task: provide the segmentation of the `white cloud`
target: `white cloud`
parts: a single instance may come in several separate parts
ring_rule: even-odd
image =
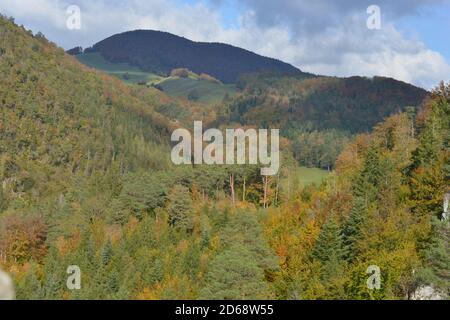
[[[427,88],[434,86],[441,80],[450,80],[450,66],[440,54],[429,49],[417,39],[408,39],[395,29],[394,21],[386,18],[415,12],[420,5],[441,2],[438,0],[408,1],[409,7],[404,0],[394,2],[380,1],[384,19],[381,30],[367,30],[365,21],[367,17],[365,1],[356,0],[348,1],[338,4],[331,0],[317,0],[313,9],[303,0],[293,0],[277,1],[277,5],[273,6],[273,1],[259,0],[244,0],[246,6],[240,17],[238,29],[226,29],[220,23],[220,16],[216,6],[208,6],[203,2],[187,5],[161,0],[132,0],[128,1],[88,0],[1,0],[0,5],[1,12],[15,17],[18,22],[35,31],[41,30],[49,39],[66,48],[81,45],[85,47],[116,33],[136,29],[152,29],[166,31],[180,35],[196,41],[225,42],[251,50],[263,55],[277,58],[293,64],[303,70],[320,74],[342,76],[360,75],[365,76],[389,76]],[[66,8],[72,4],[80,5],[82,12],[82,29],[78,31],[66,30]]]

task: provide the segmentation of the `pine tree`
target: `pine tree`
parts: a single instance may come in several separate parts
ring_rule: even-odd
[[[450,161],[450,119],[449,115],[450,111],[450,85],[446,85],[442,83],[439,88],[433,90],[433,100],[425,111],[427,112],[423,127],[419,136],[419,144],[413,155],[413,162],[409,169],[411,193],[411,199],[414,203],[413,208],[414,213],[419,217],[428,217],[432,215],[440,217],[443,195],[449,187]]]
[[[65,271],[58,256],[57,249],[52,247],[49,252],[48,256],[46,258],[45,266],[44,271],[45,277],[43,285],[43,289],[46,299],[57,299],[61,297],[63,288],[64,288],[66,276]]]
[[[343,227],[343,240],[345,252],[345,256],[348,261],[352,261],[358,253],[356,245],[357,241],[362,240],[362,229],[367,219],[367,212],[370,207],[377,199],[379,179],[382,174],[379,151],[375,145],[372,145],[369,149],[366,155],[363,169],[357,177],[355,182],[353,185],[353,202],[349,217],[348,218]]]
[[[113,247],[111,241],[109,239],[103,248],[101,254],[101,261],[103,265],[104,266],[108,265],[109,261],[110,262],[114,252],[113,251]]]
[[[192,201],[190,194],[189,189],[185,187],[180,185],[176,185],[169,193],[167,209],[169,216],[169,223],[170,225],[183,230],[190,230],[193,228],[192,213],[193,208]]]
[[[379,178],[382,174],[381,170],[379,148],[374,144],[369,147],[369,149],[365,157],[365,161],[363,170],[361,174],[366,180],[370,184],[376,187],[378,186]]]
[[[44,298],[44,294],[42,284],[38,278],[37,274],[38,270],[38,266],[35,262],[31,261],[30,267],[23,278],[18,284],[17,289],[17,299],[24,300],[38,300]]]
[[[448,297],[450,296],[450,272],[449,268],[450,264],[450,234],[449,221],[439,221],[436,217],[433,220],[433,235],[430,246],[427,249],[425,253],[425,266],[418,274],[417,279],[420,285],[432,285]]]
[[[344,254],[342,233],[334,215],[331,215],[325,223],[311,253],[312,258],[318,261],[322,264],[325,278],[327,278],[335,274],[343,263]]]
[[[324,295],[320,298],[329,299],[337,299],[344,298],[345,294],[343,281],[344,277],[345,264],[344,257],[343,241],[340,227],[337,222],[335,216],[331,215],[325,223],[311,252],[311,256],[314,263],[318,262],[318,268],[311,271],[320,279],[321,285],[326,289]]]
[[[235,245],[216,256],[211,263],[205,276],[205,281],[199,295],[199,299],[210,299],[219,300],[228,299],[232,300],[251,299],[269,299],[271,295],[267,284],[264,280],[264,270],[258,266],[257,259],[254,254],[249,249],[242,245]]]
[[[351,262],[358,253],[356,245],[358,241],[362,239],[362,235],[361,231],[363,226],[366,221],[367,217],[367,205],[366,200],[362,197],[356,197],[353,201],[353,205],[348,219],[344,225],[343,230],[343,241],[345,252],[345,259]]]

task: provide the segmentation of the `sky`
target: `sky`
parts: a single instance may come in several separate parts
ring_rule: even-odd
[[[384,76],[391,77],[429,89],[437,85],[442,80],[450,82],[450,0],[251,0],[0,0],[0,13],[14,17],[16,22],[35,32],[41,31],[49,40],[66,49],[77,46],[88,47],[107,37],[120,32],[138,29],[150,29],[170,32],[196,41],[219,42],[227,43],[288,62],[306,72],[334,76]],[[66,9],[73,4],[80,9],[80,29],[67,28],[67,20],[73,17]],[[374,5],[380,10],[379,20],[368,7]],[[368,28],[368,22],[379,22],[379,28]]]

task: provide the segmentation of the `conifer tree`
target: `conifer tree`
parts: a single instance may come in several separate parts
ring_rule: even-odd
[[[339,269],[343,261],[344,252],[343,247],[343,242],[341,230],[338,224],[334,215],[332,214],[325,223],[311,253],[312,258],[319,260],[324,268],[326,276],[334,274],[335,270]]]
[[[18,283],[17,287],[17,291],[16,298],[22,300],[38,300],[44,298],[44,294],[41,281],[38,278],[37,274],[38,270],[38,266],[35,262],[31,261],[30,267],[24,276],[22,280]]]
[[[450,250],[449,246],[450,242],[450,234],[449,221],[440,221],[436,218],[433,218],[433,227],[434,231],[430,246],[426,252],[425,267],[419,272],[418,279],[419,283],[427,285],[432,285],[447,296],[447,299],[450,295],[450,272],[449,268],[450,264]]]
[[[167,209],[169,216],[169,223],[170,225],[183,230],[191,230],[193,226],[192,216],[192,212],[193,208],[192,201],[190,194],[189,189],[185,187],[180,185],[175,185],[169,193]]]
[[[199,295],[199,299],[212,299],[216,300],[229,299],[233,300],[250,299],[266,299],[270,298],[270,291],[267,284],[264,280],[264,270],[258,266],[256,256],[249,249],[242,245],[236,244],[218,255],[211,263],[205,276],[205,281]]]
[[[58,256],[57,251],[55,247],[51,248],[46,260],[44,271],[45,277],[43,285],[43,289],[46,299],[59,299],[62,295],[62,290],[64,289],[66,274],[62,263]]]
[[[106,266],[110,262],[113,255],[113,247],[111,241],[112,240],[108,240],[102,250],[101,255],[101,261],[103,266]]]
[[[367,217],[367,205],[366,200],[362,197],[356,197],[353,201],[353,205],[348,219],[345,223],[343,229],[343,241],[345,253],[345,256],[348,261],[352,261],[357,254],[357,242],[362,239],[362,230],[363,226],[366,221]]]
[[[313,264],[317,267],[312,271],[317,279],[320,279],[321,285],[326,289],[321,298],[327,299],[337,299],[345,297],[344,286],[343,282],[344,278],[345,265],[343,243],[341,229],[334,215],[332,214],[325,223],[311,252],[311,256],[313,259]]]

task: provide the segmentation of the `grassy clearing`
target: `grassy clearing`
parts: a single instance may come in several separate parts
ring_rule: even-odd
[[[132,66],[126,63],[112,63],[106,60],[102,57],[100,53],[86,53],[75,56],[82,63],[93,68],[103,71],[119,78],[127,83],[150,82],[160,81],[164,78],[155,74],[141,71],[138,67]]]
[[[316,168],[299,167],[294,173],[298,178],[302,184],[306,186],[307,185],[315,183],[315,184],[319,184],[329,175],[328,171]]]
[[[219,103],[228,95],[233,95],[237,92],[234,85],[224,84],[212,81],[201,79],[197,76],[190,76],[186,78],[174,77],[164,77],[151,73],[142,71],[138,67],[132,66],[126,63],[112,63],[103,58],[100,53],[86,53],[75,56],[82,63],[93,68],[103,71],[116,77],[130,84],[137,83],[158,84],[168,95],[178,97],[183,97],[203,103],[210,104]]]
[[[313,184],[320,185],[329,174],[328,171],[316,168],[298,167],[290,170],[289,174],[289,178],[285,178],[282,182],[283,186],[287,188],[288,184],[292,188],[304,187]]]
[[[158,83],[168,95],[179,97],[183,97],[200,102],[210,104],[221,102],[227,95],[231,96],[236,93],[236,89],[234,85],[223,84],[215,82],[190,77],[188,78],[170,77]]]

